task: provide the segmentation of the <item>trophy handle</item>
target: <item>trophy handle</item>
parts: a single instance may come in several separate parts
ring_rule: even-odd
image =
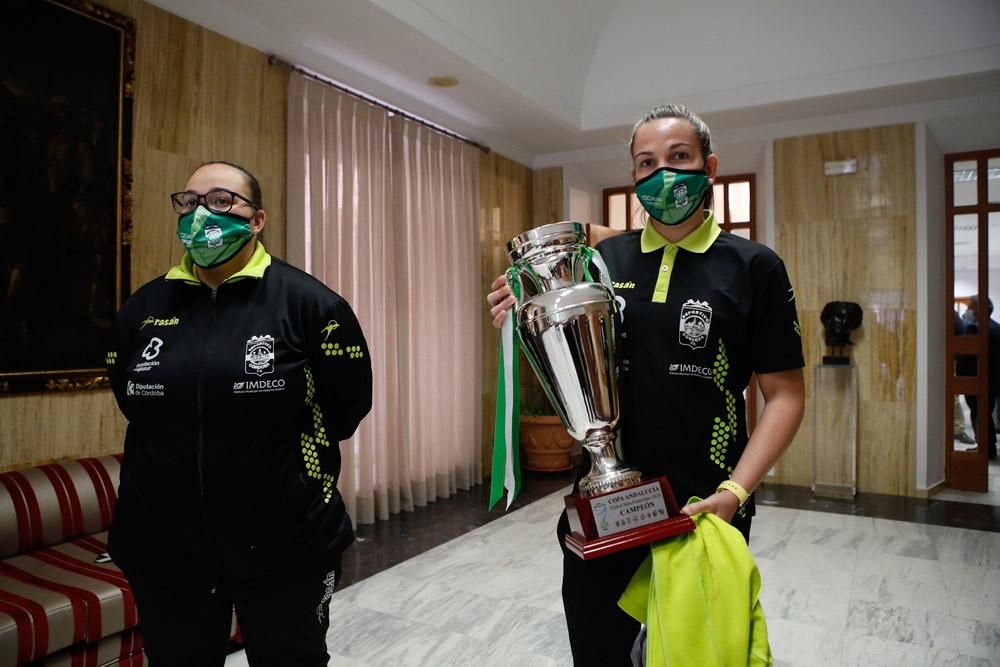
[[[584,262],[584,275],[587,280],[591,282],[599,282],[605,286],[611,293],[613,300],[617,304],[616,296],[608,268],[599,251],[588,246],[583,246],[581,256]],[[592,263],[598,270],[598,280],[594,280],[590,267]]]

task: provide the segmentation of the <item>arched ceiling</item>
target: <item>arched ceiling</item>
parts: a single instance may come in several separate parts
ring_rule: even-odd
[[[630,0],[621,4],[629,10],[614,12],[601,34],[587,77],[581,113],[583,129],[597,128],[639,115],[667,97],[682,100],[704,113],[791,102],[832,95],[873,91],[886,87],[917,83],[997,69],[1000,56],[1000,3],[995,0],[836,0],[780,0],[676,2],[657,0]],[[663,7],[676,8],[667,14]]]
[[[658,103],[682,102],[706,116],[714,128],[743,126],[1000,91],[1000,3],[995,0],[764,0],[683,2],[679,0],[282,0],[153,0],[153,4],[265,52],[304,66],[446,126],[530,164],[536,157],[617,143],[637,116]],[[454,75],[461,83],[452,89],[430,88],[425,81],[433,75]]]

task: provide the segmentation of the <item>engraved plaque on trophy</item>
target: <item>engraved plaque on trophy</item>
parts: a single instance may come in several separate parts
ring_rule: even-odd
[[[524,351],[545,392],[570,434],[581,443],[592,459],[590,472],[579,481],[578,491],[565,498],[571,530],[565,541],[568,548],[585,560],[694,530],[693,520],[681,513],[665,476],[645,480],[640,472],[621,463],[615,450],[615,435],[620,413],[618,397],[615,349],[618,307],[599,254],[586,246],[582,223],[558,222],[525,232],[508,243],[508,256],[513,267],[508,271],[508,282],[517,281],[522,300],[515,310],[516,328]],[[599,267],[604,284],[591,280],[590,265]]]

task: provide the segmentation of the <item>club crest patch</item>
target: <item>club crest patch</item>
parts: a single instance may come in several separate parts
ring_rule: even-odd
[[[675,186],[673,191],[673,195],[675,202],[675,208],[681,208],[687,205],[688,201],[688,190],[686,182],[682,182]]]
[[[700,349],[706,347],[712,316],[712,309],[707,301],[697,301],[690,299],[683,304],[680,315],[679,330],[679,343],[694,349]]]
[[[211,225],[205,227],[204,231],[207,242],[208,248],[220,248],[223,244],[223,236],[221,228],[217,225]]]
[[[253,336],[246,342],[245,363],[245,371],[248,375],[253,374],[258,376],[273,373],[275,369],[275,340],[270,334],[261,336]]]

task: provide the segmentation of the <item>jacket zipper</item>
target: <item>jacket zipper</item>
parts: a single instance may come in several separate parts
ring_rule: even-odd
[[[197,453],[197,464],[199,491],[202,509],[202,519],[206,537],[206,541],[211,551],[214,562],[214,570],[210,584],[210,593],[214,595],[217,589],[220,567],[217,550],[209,524],[207,504],[205,494],[204,463],[204,405],[203,401],[206,358],[212,342],[217,303],[217,289],[211,289],[211,310],[210,327],[203,350],[198,378],[196,399],[198,426]]]

